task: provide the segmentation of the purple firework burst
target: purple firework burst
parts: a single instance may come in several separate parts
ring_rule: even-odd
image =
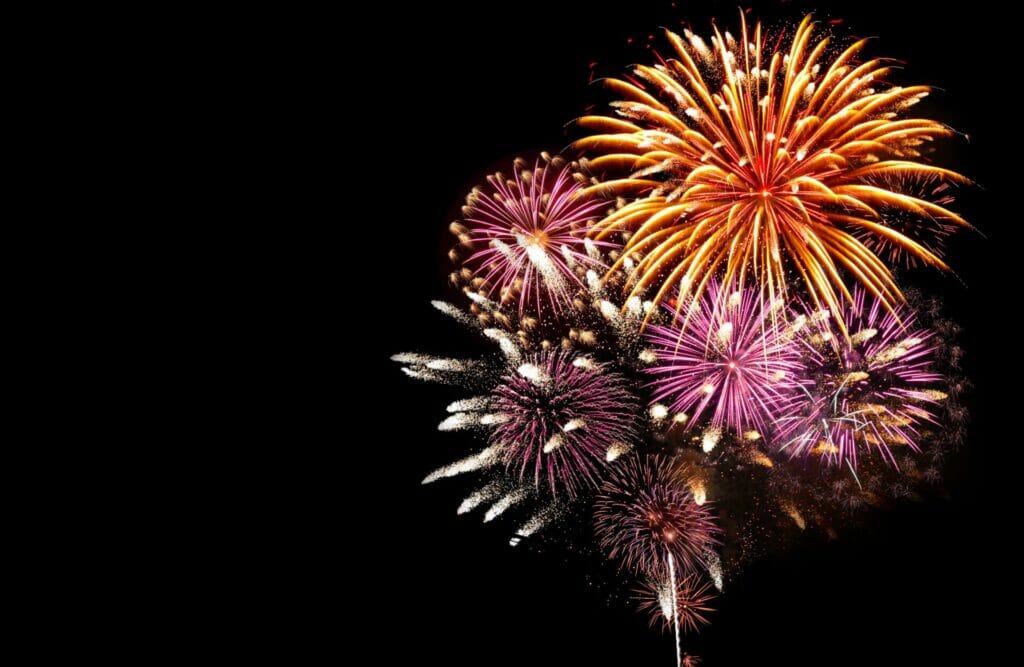
[[[646,371],[656,378],[649,384],[653,389],[652,402],[668,401],[674,411],[687,414],[690,426],[708,411],[712,426],[727,428],[738,433],[751,428],[764,433],[772,418],[787,407],[797,394],[802,373],[799,350],[784,320],[784,313],[776,311],[751,289],[735,290],[726,299],[722,285],[712,281],[699,302],[691,307],[687,304],[677,313],[673,303],[667,306],[673,313],[673,325],[649,327],[646,338],[655,351],[656,362]]]
[[[622,376],[609,370],[607,365],[561,351],[547,351],[527,356],[514,373],[505,376],[492,393],[491,404],[501,420],[490,435],[490,442],[503,448],[503,457],[509,469],[518,469],[521,478],[532,472],[536,485],[545,479],[554,494],[560,487],[573,497],[582,485],[597,486],[599,467],[604,465],[609,446],[618,443],[629,443],[635,438],[639,404]]]
[[[808,326],[810,333],[806,338],[808,371],[815,381],[813,389],[805,389],[805,399],[793,405],[792,410],[777,420],[776,446],[794,457],[816,454],[833,463],[847,462],[855,468],[860,451],[877,451],[892,465],[898,467],[892,449],[901,445],[920,452],[917,440],[923,425],[936,422],[932,407],[946,395],[935,388],[944,378],[931,370],[934,358],[933,333],[917,328],[913,311],[904,306],[888,312],[877,299],[869,298],[863,289],[857,288],[843,310],[844,323],[849,336],[845,337],[824,313],[813,313],[804,317],[819,324]]]
[[[579,195],[587,180],[558,157],[547,163],[537,161],[531,171],[521,159],[516,161],[513,177],[509,179],[499,173],[487,177],[488,190],[474,189],[467,198],[467,205],[463,208],[465,227],[456,227],[463,245],[471,253],[461,262],[474,278],[477,289],[487,296],[508,303],[518,298],[520,316],[526,309],[537,314],[548,308],[557,312],[570,305],[577,289],[583,284],[580,276],[591,268],[603,273],[604,266],[596,252],[588,253],[585,238],[607,201]],[[595,249],[610,244],[590,241]]]
[[[682,570],[692,572],[705,560],[705,551],[718,542],[715,536],[720,532],[714,523],[709,504],[698,505],[688,487],[686,470],[658,456],[634,457],[614,466],[595,503],[595,529],[600,543],[612,558],[621,557],[625,566],[653,577],[662,577],[668,570],[667,560],[670,555]]]

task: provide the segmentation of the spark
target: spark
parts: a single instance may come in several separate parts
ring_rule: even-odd
[[[480,452],[448,465],[442,467],[429,474],[421,483],[425,485],[443,478],[449,478],[461,474],[492,466],[497,462],[504,447],[500,445],[491,445]]]
[[[529,380],[536,385],[541,386],[550,381],[550,379],[542,369],[536,365],[531,363],[525,363],[518,367],[517,372],[523,377]]]
[[[507,494],[489,508],[485,514],[484,523],[488,523],[502,514],[514,505],[522,501],[525,497],[525,493],[521,490],[517,490]]]
[[[438,426],[438,431],[451,431],[465,429],[480,422],[476,416],[468,413],[456,413],[443,420]]]
[[[585,427],[585,420],[581,418],[577,418],[569,421],[562,427],[563,432],[570,432],[577,429]]]
[[[632,445],[622,442],[614,442],[608,448],[606,454],[606,462],[613,462],[624,454],[628,453],[632,448]]]
[[[704,432],[702,436],[702,448],[705,453],[710,453],[720,441],[722,436],[722,429],[718,427],[709,427]]]
[[[450,303],[438,300],[434,300],[430,302],[434,308],[462,324],[470,327],[475,326],[475,321],[463,311]]]
[[[485,410],[489,408],[489,401],[487,397],[481,396],[459,400],[452,403],[447,406],[446,410],[451,413],[460,412],[467,412]]]
[[[503,486],[498,482],[493,482],[478,490],[466,497],[457,509],[457,514],[462,515],[468,513],[483,503],[491,500],[500,495]]]

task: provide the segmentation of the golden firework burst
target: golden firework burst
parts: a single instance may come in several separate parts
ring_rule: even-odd
[[[935,183],[965,184],[963,175],[923,162],[923,146],[954,131],[930,119],[905,117],[906,110],[930,93],[927,86],[897,87],[885,83],[892,68],[880,59],[856,61],[867,40],[858,41],[829,62],[828,37],[812,44],[814,25],[808,16],[795,28],[786,53],[757,25],[750,31],[741,13],[740,39],[716,29],[709,45],[688,30],[684,37],[666,31],[677,58],[664,59],[654,66],[638,65],[629,80],[610,79],[606,85],[624,99],[612,104],[619,117],[585,116],[578,124],[597,133],[577,141],[575,147],[591,155],[590,168],[611,178],[588,189],[610,196],[634,198],[598,223],[593,232],[598,239],[625,232],[625,250],[610,271],[620,270],[627,258],[637,263],[630,289],[633,294],[650,290],[658,301],[674,295],[676,286],[696,300],[716,275],[727,284],[751,280],[773,299],[786,294],[788,284],[802,284],[813,303],[839,315],[841,297],[852,298],[845,282],[852,277],[890,309],[904,299],[881,255],[901,256],[948,271],[926,232],[931,227],[939,236],[951,226],[970,226],[942,205],[919,196],[923,190],[936,191]]]

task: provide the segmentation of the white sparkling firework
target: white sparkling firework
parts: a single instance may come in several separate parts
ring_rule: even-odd
[[[531,363],[525,363],[518,367],[517,372],[523,377],[531,381],[534,385],[541,386],[545,385],[550,379],[542,369],[536,365]]]
[[[574,359],[572,363],[574,367],[588,370],[592,370],[597,368],[597,366],[593,360],[588,357],[581,356]]]
[[[563,432],[570,432],[585,427],[585,420],[581,418],[577,418],[571,420],[564,425],[562,427]]]
[[[707,564],[708,572],[716,588],[719,592],[723,592],[724,585],[723,576],[723,572],[721,560],[717,553],[708,550],[705,554],[705,561]]]
[[[533,535],[544,528],[553,520],[557,517],[562,509],[557,505],[550,505],[535,514],[516,531],[516,535],[511,538],[509,543],[511,547],[519,544],[522,539]]]
[[[410,377],[418,380],[436,382],[442,382],[445,380],[441,375],[427,371],[414,369],[402,366],[401,371]]]
[[[500,495],[502,491],[502,485],[498,482],[493,482],[480,489],[479,489],[463,500],[457,510],[458,515],[466,514],[485,502],[489,502]]]
[[[632,445],[622,442],[617,442],[610,445],[606,453],[606,462],[612,462],[633,449]]]
[[[521,355],[520,347],[502,330],[494,328],[488,328],[483,330],[484,335],[498,343],[500,349],[507,359],[513,361],[519,359]]]
[[[455,413],[444,420],[438,426],[438,431],[452,431],[465,429],[479,424],[479,418],[475,415],[468,413]]]
[[[488,398],[483,396],[479,396],[466,399],[459,400],[449,404],[446,409],[449,413],[462,412],[480,411],[488,409],[490,404]]]
[[[430,360],[426,364],[427,368],[433,370],[460,373],[470,372],[479,368],[479,364],[468,360],[453,359],[445,358],[435,358]]]
[[[601,300],[599,304],[601,314],[612,323],[616,323],[619,318],[619,308],[609,301],[605,300]]]
[[[702,436],[702,448],[705,453],[710,453],[717,445],[721,439],[722,435],[722,429],[718,427],[709,427],[704,432]]]
[[[494,414],[488,413],[479,417],[479,424],[487,426],[505,423],[511,418],[507,415],[498,413]]]
[[[438,480],[477,470],[491,466],[498,462],[503,446],[499,444],[488,447],[478,453],[437,469],[424,478],[421,484],[428,484]]]
[[[507,494],[491,506],[485,514],[484,523],[488,523],[502,514],[515,504],[522,501],[525,497],[525,493],[521,490],[517,490]]]
[[[682,666],[681,645],[680,630],[678,612],[677,587],[674,560],[670,551],[668,554],[668,560],[670,572],[671,594],[671,605],[673,616],[676,643],[677,663],[677,667]]]
[[[545,454],[550,453],[563,445],[563,439],[561,434],[556,433],[551,437],[543,447],[543,451]]]
[[[552,291],[564,295],[568,300],[570,289],[557,267],[548,256],[543,246],[535,241],[517,234],[517,242],[525,251],[528,258],[537,270],[545,284]]]
[[[468,327],[472,327],[476,325],[475,320],[457,307],[450,303],[438,300],[433,300],[430,304],[439,311],[464,325]]]
[[[469,299],[479,306],[490,312],[494,312],[499,310],[498,304],[497,304],[486,297],[476,292],[470,291],[466,293]]]

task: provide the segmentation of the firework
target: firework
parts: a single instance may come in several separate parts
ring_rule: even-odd
[[[813,44],[811,17],[806,17],[789,39],[768,36],[758,23],[751,33],[742,15],[739,41],[716,30],[710,46],[687,30],[686,39],[667,31],[677,58],[637,67],[630,81],[610,80],[608,86],[626,99],[613,105],[621,118],[586,116],[578,124],[598,133],[577,141],[576,148],[597,156],[588,163],[593,172],[631,172],[629,176],[592,186],[586,193],[637,196],[597,224],[595,238],[605,239],[624,230],[630,236],[613,272],[628,258],[639,257],[632,293],[654,288],[659,302],[683,281],[699,297],[717,272],[729,283],[751,279],[773,299],[787,292],[787,272],[798,275],[813,303],[840,316],[840,296],[851,297],[840,271],[844,270],[890,309],[903,298],[890,271],[877,255],[903,254],[931,267],[948,268],[929,244],[902,232],[909,217],[920,227],[934,226],[943,235],[949,226],[968,226],[964,220],[940,204],[915,194],[932,193],[941,185],[967,182],[961,175],[922,162],[922,149],[935,139],[953,135],[952,129],[932,120],[904,116],[905,110],[929,94],[925,86],[893,87],[884,83],[893,69],[877,59],[855,64],[866,40],[858,41],[829,62],[826,38]],[[774,46],[788,41],[788,52]]]
[[[863,289],[856,288],[852,299],[843,309],[841,323],[825,317],[810,318],[822,322],[820,327],[808,327],[807,343],[810,375],[816,379],[815,388],[806,391],[806,399],[794,405],[794,412],[778,418],[775,444],[792,456],[820,456],[828,461],[856,466],[859,451],[876,451],[895,467],[894,447],[907,447],[916,452],[920,450],[917,440],[924,426],[938,423],[933,408],[947,396],[935,387],[944,378],[932,370],[935,349],[933,333],[917,328],[913,311],[905,307],[886,311],[879,300],[868,298]],[[835,329],[849,331],[849,337],[838,336]]]
[[[670,555],[685,571],[692,572],[705,560],[704,554],[715,541],[718,530],[713,521],[710,502],[698,506],[687,486],[686,472],[658,456],[635,456],[616,464],[612,469],[595,502],[595,522],[597,536],[602,546],[613,558],[620,557],[625,567],[651,575],[663,574]]]
[[[706,614],[714,610],[708,604],[715,597],[710,591],[710,584],[702,581],[698,575],[690,574],[676,581],[675,606],[679,625],[683,632],[696,632],[709,622]],[[652,626],[658,625],[667,630],[672,630],[675,623],[675,616],[673,612],[673,595],[671,579],[645,578],[633,592],[638,604],[638,609],[642,612],[650,614]]]
[[[833,538],[854,512],[912,498],[940,481],[944,462],[964,440],[966,412],[959,400],[971,384],[959,374],[964,351],[955,344],[957,325],[941,318],[941,305],[895,283],[891,265],[946,267],[941,258],[945,241],[966,222],[949,210],[962,176],[927,163],[928,145],[954,133],[937,122],[907,115],[929,89],[891,87],[888,61],[860,59],[864,40],[841,51],[814,37],[809,17],[793,30],[771,34],[743,22],[737,38],[716,29],[708,44],[691,33],[667,33],[675,54],[608,84],[623,100],[612,104],[618,117],[586,116],[578,122],[593,135],[577,141],[578,163],[543,154],[534,163],[516,159],[510,175],[494,174],[468,195],[462,218],[448,228],[459,240],[449,255],[467,307],[433,300],[433,307],[496,347],[477,359],[408,352],[392,356],[408,377],[460,387],[467,393],[449,403],[436,429],[480,442],[423,478],[423,485],[459,476],[481,476],[475,485],[466,484],[455,514],[475,516],[506,534],[508,545],[542,552],[557,547],[590,554],[577,540],[591,532],[576,519],[593,516],[592,535],[619,582],[631,573],[638,608],[674,634],[675,665],[695,667],[700,659],[684,651],[684,634],[707,624],[713,596],[744,562],[768,553],[779,535],[823,534]]]
[[[585,237],[607,202],[582,194],[585,177],[560,158],[537,160],[531,170],[522,159],[516,161],[511,179],[499,173],[488,176],[486,189],[474,188],[467,197],[463,222],[453,223],[450,229],[461,241],[449,255],[463,269],[453,274],[453,280],[503,305],[518,302],[519,316],[527,312],[538,315],[546,311],[558,312],[572,305],[573,294],[584,285],[580,277],[589,269],[604,270],[599,251]]]
[[[617,449],[635,438],[639,402],[629,390],[622,376],[610,370],[608,365],[561,351],[547,351],[526,356],[515,371],[504,376],[492,392],[489,408],[502,417],[490,435],[490,443],[503,447],[504,460],[511,471],[523,478],[531,477],[537,486],[544,482],[555,493],[560,488],[573,496],[582,486],[596,486],[599,469],[604,467],[610,448]]]
[[[749,289],[734,291],[720,298],[726,291],[716,283],[712,283],[696,308],[689,308],[688,323],[684,329],[682,317],[675,317],[672,325],[653,325],[647,329],[646,340],[654,350],[656,361],[646,371],[655,378],[651,383],[652,400],[669,402],[672,410],[687,416],[687,428],[708,412],[712,427],[726,427],[739,434],[751,428],[763,433],[772,420],[772,415],[785,408],[795,395],[802,369],[798,349],[780,313]]]

